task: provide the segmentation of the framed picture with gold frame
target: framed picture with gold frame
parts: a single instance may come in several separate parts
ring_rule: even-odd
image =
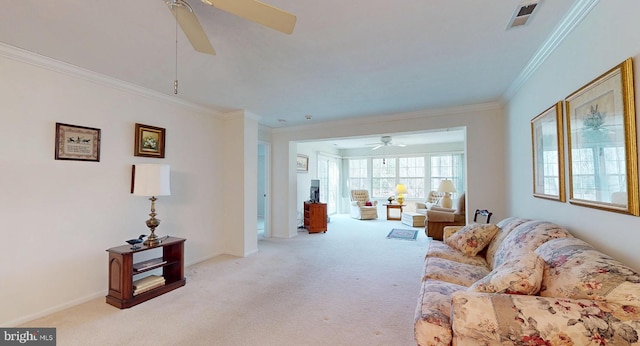
[[[158,127],[136,123],[135,128],[134,156],[150,157],[161,158],[165,158],[165,138],[166,132],[165,128]]]
[[[532,147],[533,163],[533,195],[537,197],[565,202],[564,152],[562,101],[559,101],[553,106],[547,109],[531,120]]]
[[[634,100],[633,69],[631,57],[565,98],[566,109],[569,167],[569,202],[577,205],[639,216],[638,183],[636,119]]]

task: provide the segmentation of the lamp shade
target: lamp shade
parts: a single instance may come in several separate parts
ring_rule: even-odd
[[[442,180],[438,189],[438,192],[445,192],[447,193],[456,192],[456,190],[451,180]]]
[[[170,189],[170,165],[162,164],[135,164],[135,171],[133,194],[139,196],[167,196],[171,194]]]
[[[396,193],[399,194],[406,194],[407,192],[406,186],[403,184],[397,184],[396,189]]]

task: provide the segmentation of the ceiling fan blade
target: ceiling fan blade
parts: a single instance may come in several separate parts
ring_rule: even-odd
[[[401,147],[406,147],[406,144],[395,144],[396,146]]]
[[[170,6],[171,11],[175,17],[184,33],[195,50],[206,54],[215,55],[216,53],[197,18],[190,8],[185,6]]]
[[[248,20],[252,21],[281,32],[288,34],[292,34],[296,21],[296,16],[290,13],[259,1],[253,0],[201,0],[205,3]]]
[[[384,146],[385,145],[379,144],[381,145],[378,145],[372,148],[372,150],[376,150]]]

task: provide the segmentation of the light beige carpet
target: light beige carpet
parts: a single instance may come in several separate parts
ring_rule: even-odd
[[[401,241],[386,239],[390,228],[412,228],[397,221],[375,220],[356,220],[344,215],[331,217],[327,233],[309,234],[302,229],[293,239],[260,239],[258,253],[246,258],[223,256],[185,268],[187,279],[186,286],[129,309],[120,310],[105,303],[103,297],[28,323],[22,327],[57,327],[58,346],[71,345],[415,345],[413,337],[413,317],[420,285],[421,269],[428,240],[421,228],[416,241]]]

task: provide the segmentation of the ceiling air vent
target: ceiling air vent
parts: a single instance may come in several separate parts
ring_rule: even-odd
[[[535,1],[529,1],[521,3],[517,6],[506,29],[525,25],[531,18],[535,11],[539,6],[540,0]]]

